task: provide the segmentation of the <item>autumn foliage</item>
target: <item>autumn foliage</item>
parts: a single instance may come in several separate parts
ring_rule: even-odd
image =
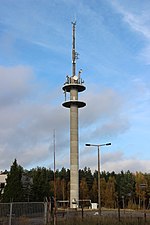
[[[117,208],[118,206],[121,208],[130,208],[134,209],[143,208],[149,208],[150,186],[150,174],[144,174],[140,172],[132,173],[130,171],[117,173],[113,172],[107,172],[103,171],[101,174],[100,182],[101,202],[101,206],[107,208]],[[52,198],[54,195],[54,171],[43,167],[39,167],[28,170],[23,169],[20,165],[17,164],[16,158],[8,172],[7,183],[4,189],[0,194],[0,202],[21,201],[43,201],[47,198]],[[96,203],[98,198],[98,181],[97,183],[98,172],[96,171],[92,172],[90,168],[79,169],[79,187],[80,192],[79,195],[81,200],[89,200],[94,203]],[[63,168],[60,170],[56,170],[55,176],[56,178],[56,194],[57,200],[69,200],[70,186],[70,170]],[[88,205],[85,201],[84,206]]]

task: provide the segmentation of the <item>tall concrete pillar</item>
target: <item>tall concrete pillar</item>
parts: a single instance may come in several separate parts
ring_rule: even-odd
[[[78,176],[79,164],[78,147],[78,108],[76,105],[72,105],[70,108],[70,201],[77,200],[79,199],[79,174]]]
[[[79,147],[78,138],[78,108],[83,108],[86,104],[83,102],[78,100],[78,92],[81,92],[85,90],[85,86],[82,84],[84,83],[80,76],[81,74],[81,69],[79,72],[77,77],[76,74],[76,58],[77,54],[75,50],[75,23],[72,23],[72,71],[72,75],[71,77],[67,76],[66,82],[64,84],[63,88],[65,95],[65,101],[62,105],[65,107],[70,108],[70,208],[74,208],[78,207],[79,195],[79,164],[78,145]],[[68,101],[67,102],[66,95],[67,92],[71,93],[70,94],[70,100]]]

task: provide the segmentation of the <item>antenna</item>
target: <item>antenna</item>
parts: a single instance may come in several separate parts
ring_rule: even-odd
[[[75,43],[75,31],[76,21],[74,22],[72,22],[72,76],[75,76],[76,72],[76,58]]]
[[[80,80],[80,76],[82,72],[82,69],[80,69],[78,73],[78,80]]]
[[[75,11],[74,16],[75,22],[77,19],[76,12]]]

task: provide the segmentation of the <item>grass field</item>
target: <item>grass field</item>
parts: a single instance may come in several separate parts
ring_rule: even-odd
[[[150,221],[144,221],[144,219],[140,218],[124,218],[120,220],[120,221],[115,218],[114,219],[112,218],[101,218],[99,222],[98,218],[87,218],[83,220],[78,218],[72,218],[68,220],[60,220],[62,221],[58,220],[57,223],[57,225],[150,225]],[[53,224],[53,223],[54,222],[50,223]]]
[[[58,216],[56,225],[150,225],[150,212],[147,212],[147,214],[143,214],[145,213],[141,211],[126,211],[125,214],[122,210],[119,217],[117,210],[112,211],[108,211],[108,210],[104,212],[105,211],[103,211],[102,216],[99,217],[98,215],[94,216],[94,213],[85,212],[83,216],[80,211],[76,215],[75,214],[70,216],[59,217]],[[52,220],[50,224],[50,225],[54,224]]]

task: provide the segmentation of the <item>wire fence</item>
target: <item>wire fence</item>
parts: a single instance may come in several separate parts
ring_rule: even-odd
[[[15,202],[11,203],[0,203],[0,225],[36,225],[46,225],[47,223],[47,217],[48,207],[47,203],[39,202],[28,202],[18,203]]]
[[[50,202],[46,202],[22,202],[18,203],[14,202],[10,203],[0,203],[0,225],[49,225],[56,224],[55,221],[57,221],[57,225],[85,225],[97,225],[99,220],[103,224],[113,224],[117,225],[118,224],[143,225],[150,225],[150,211],[148,210],[144,211],[130,210],[103,209],[100,217],[97,209],[92,210],[88,208],[79,208],[75,210],[67,207],[63,207],[57,208],[56,212],[55,212]]]

